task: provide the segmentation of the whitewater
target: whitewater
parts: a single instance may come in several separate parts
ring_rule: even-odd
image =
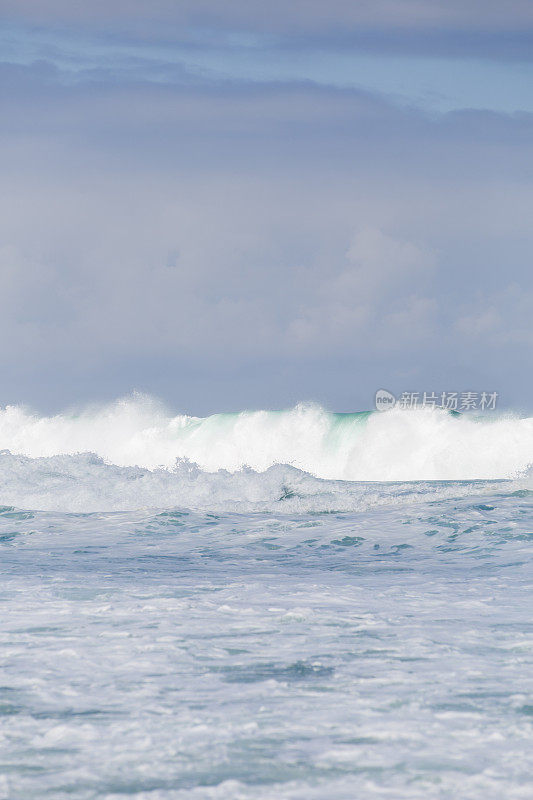
[[[533,728],[532,538],[533,534],[533,419],[513,413],[451,414],[436,408],[336,414],[309,403],[281,411],[243,411],[200,418],[171,411],[154,398],[134,395],[106,405],[91,405],[46,417],[20,405],[0,408],[0,799],[147,800],[352,800],[356,798],[495,800],[529,798]]]

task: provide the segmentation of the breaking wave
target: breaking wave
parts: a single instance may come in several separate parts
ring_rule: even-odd
[[[204,418],[170,414],[161,404],[149,397],[135,396],[107,405],[49,417],[37,415],[22,407],[9,406],[0,411],[0,504],[52,511],[112,511],[151,507],[183,507],[210,510],[301,512],[347,511],[482,491],[480,482],[511,479],[526,475],[533,458],[533,419],[507,416],[476,419],[470,416],[453,416],[440,410],[393,410],[383,413],[332,414],[315,405],[300,405],[288,411],[251,411],[217,414]],[[453,481],[478,481],[470,487],[446,484]]]
[[[171,414],[161,404],[149,397],[133,396],[105,406],[51,416],[38,416],[21,407],[9,406],[0,410],[0,449],[33,458],[93,452],[107,463],[122,466],[173,469],[177,459],[188,459],[209,473],[224,469],[234,473],[246,465],[259,473],[276,464],[287,464],[322,479],[358,481],[464,480],[510,478],[525,470],[533,459],[533,419],[509,416],[477,418],[467,415],[453,416],[443,411],[427,409],[335,414],[313,405],[299,405],[287,411],[250,411],[217,414],[204,418]]]

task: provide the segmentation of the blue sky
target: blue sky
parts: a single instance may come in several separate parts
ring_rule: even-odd
[[[5,189],[0,204],[0,280],[6,307],[0,323],[4,402],[25,402],[46,410],[138,390],[159,394],[175,408],[199,414],[241,407],[282,407],[301,400],[316,400],[337,411],[368,408],[375,390],[497,390],[506,406],[531,409],[531,264],[533,15],[529,3],[378,1],[373,3],[313,2],[259,4],[239,2],[86,3],[5,1],[0,68],[0,161]]]

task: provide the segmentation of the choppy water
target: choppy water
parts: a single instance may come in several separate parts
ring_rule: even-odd
[[[533,486],[528,471],[496,480],[365,482],[318,478],[289,465],[211,473],[183,461],[176,469],[111,462],[107,455],[75,455],[59,444],[39,453],[0,439],[0,445],[12,445],[0,458],[0,633],[0,797],[9,800],[40,798],[170,800],[174,798],[245,798],[249,800],[391,798],[508,800],[531,797],[533,713],[533,651],[532,582]]]

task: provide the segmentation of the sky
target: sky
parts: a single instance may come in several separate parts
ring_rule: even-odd
[[[462,0],[280,1],[210,0],[111,0],[90,3],[61,0],[0,0],[0,291],[1,404],[20,403],[48,412],[140,391],[159,396],[175,410],[198,415],[247,408],[283,408],[305,400],[339,411],[371,409],[375,391],[497,391],[501,407],[527,412],[533,408],[532,350],[533,64],[533,5],[528,1]]]

